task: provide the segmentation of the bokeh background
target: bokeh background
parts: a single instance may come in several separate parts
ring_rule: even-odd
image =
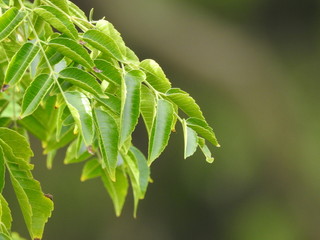
[[[42,182],[43,190],[54,195],[55,211],[46,228],[45,240],[61,239],[94,240],[123,239],[138,240],[174,240],[203,239],[228,240],[320,240],[320,120],[319,95],[320,85],[320,1],[315,0],[115,0],[74,1],[88,13],[91,8],[95,8],[94,17],[98,19],[104,16],[116,26],[129,46],[137,53],[140,59],[152,58],[158,61],[175,87],[180,87],[188,92],[197,100],[209,122],[213,127],[222,147],[214,150],[215,163],[207,164],[200,152],[191,158],[183,161],[183,144],[181,128],[171,138],[168,148],[152,167],[152,175],[154,183],[150,185],[145,199],[140,203],[137,220],[132,217],[132,196],[129,195],[121,218],[115,217],[111,201],[98,179],[80,183],[81,165],[66,166],[62,164],[63,153],[60,154],[52,170],[45,169],[45,159],[39,148],[36,154],[34,175]],[[136,145],[146,148],[145,130],[141,127],[136,133]],[[27,236],[20,213],[16,211],[15,229]],[[34,147],[40,145],[35,141]]]

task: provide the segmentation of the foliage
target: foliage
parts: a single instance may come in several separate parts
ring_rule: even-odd
[[[199,107],[189,94],[177,88],[171,88],[171,84],[161,68],[155,61],[149,59],[140,61],[133,51],[126,46],[119,33],[110,22],[103,19],[98,21],[92,20],[91,13],[89,20],[76,5],[66,0],[37,0],[33,2],[23,1],[1,0],[0,5],[0,82],[1,86],[0,101],[0,229],[1,239],[19,239],[17,234],[11,234],[11,213],[7,202],[2,193],[5,183],[5,173],[8,174],[20,205],[25,222],[32,239],[41,239],[45,225],[53,209],[51,196],[43,194],[39,182],[34,179],[31,172],[33,165],[29,163],[33,153],[29,145],[28,133],[32,134],[40,140],[47,156],[47,166],[51,169],[56,151],[67,146],[65,164],[85,162],[82,173],[81,182],[97,177],[101,179],[114,204],[116,215],[120,215],[128,190],[130,181],[134,198],[134,216],[136,212],[139,200],[144,198],[150,178],[150,165],[157,159],[167,146],[171,132],[175,130],[176,123],[181,122],[184,133],[184,158],[191,157],[199,145],[209,163],[213,161],[206,140],[215,146],[219,145],[213,132],[207,123]],[[149,136],[148,158],[132,144],[132,134],[141,116]]]

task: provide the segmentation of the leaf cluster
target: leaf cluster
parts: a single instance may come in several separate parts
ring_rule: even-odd
[[[5,183],[5,171],[9,174],[14,190],[16,194],[29,232],[32,239],[42,239],[44,226],[53,211],[53,202],[42,193],[39,182],[34,179],[31,172],[33,166],[28,162],[33,155],[29,145],[28,132],[40,139],[47,158],[47,164],[50,169],[58,149],[67,147],[64,164],[84,162],[81,181],[96,178],[101,179],[114,204],[116,215],[120,215],[130,184],[133,192],[135,216],[139,200],[144,198],[150,178],[150,165],[157,159],[167,146],[171,134],[178,122],[182,125],[184,136],[184,158],[192,156],[198,147],[202,150],[208,163],[214,161],[206,142],[219,146],[212,128],[207,123],[199,107],[189,94],[177,88],[172,88],[170,82],[161,68],[154,60],[148,59],[141,61],[131,49],[127,47],[120,34],[111,23],[104,19],[96,21],[89,18],[72,2],[65,0],[36,0],[32,3],[20,0],[0,0],[0,201],[0,239],[18,239],[11,235],[11,216],[8,204],[1,193]],[[132,144],[132,136],[140,117],[142,119],[148,133],[148,152],[146,156]]]

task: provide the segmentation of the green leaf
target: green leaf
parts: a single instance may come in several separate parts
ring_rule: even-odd
[[[49,46],[53,47],[55,50],[74,61],[90,69],[94,67],[94,64],[87,50],[82,46],[75,41],[74,40],[62,37],[52,39],[49,43]]]
[[[145,73],[139,70],[133,70],[125,74],[124,80],[124,84],[122,84],[122,102],[123,104],[121,114],[121,124],[120,143],[120,147],[124,143],[129,136],[130,136],[138,122],[138,120],[140,113],[140,95],[141,83],[145,78]]]
[[[105,107],[111,110],[118,115],[120,115],[121,109],[121,100],[117,97],[111,94],[104,93],[108,96],[108,98],[104,98],[96,97],[96,100]]]
[[[70,67],[63,70],[59,73],[60,78],[61,78],[85,90],[97,96],[102,95],[103,95],[100,84],[97,81],[92,75],[78,68],[76,68]]]
[[[53,78],[50,75],[46,74],[40,74],[40,75],[36,77],[27,89],[23,97],[22,103],[22,107],[21,118],[23,118],[31,114],[36,110],[40,103],[48,92],[54,82]]]
[[[171,131],[171,130],[173,119],[174,110],[172,105],[169,101],[161,99],[159,99],[157,105],[157,111],[155,120],[153,124],[152,130],[149,142],[148,155],[148,165],[150,166],[153,161],[157,158],[158,158],[161,153],[165,148],[167,146]]]
[[[147,188],[150,176],[150,168],[148,167],[147,160],[142,152],[137,148],[133,146],[132,145],[129,151],[129,155],[134,159],[137,164],[139,172],[139,184],[141,192],[140,200],[141,199],[143,199],[145,195]]]
[[[0,42],[1,42],[11,34],[23,21],[27,14],[25,11],[18,10],[17,8],[13,7],[12,7],[3,14],[0,18]]]
[[[12,120],[11,118],[7,117],[0,117],[0,127],[7,127],[11,124]]]
[[[214,145],[214,146],[219,147],[221,147],[220,146],[212,129],[206,122],[200,119],[196,118],[188,118],[186,122],[187,122],[187,126],[191,128]]]
[[[98,50],[104,53],[109,54],[110,54],[118,60],[120,61],[124,61],[124,57],[115,41],[109,36],[98,30],[94,29],[89,29],[91,30],[86,31],[83,36],[83,40],[85,41]]]
[[[183,119],[182,123],[184,135],[184,159],[193,155],[195,152],[197,148],[198,144],[198,139],[197,134],[192,128],[188,127],[185,119]]]
[[[45,197],[41,189],[39,182],[33,179],[31,172],[32,166],[22,159],[15,156],[11,148],[2,140],[0,140],[0,144],[3,149],[6,160],[6,164],[11,180],[14,189],[21,209],[29,232],[32,239],[38,238],[41,239],[42,237],[45,224],[50,216],[53,209],[53,202],[49,199]]]
[[[13,151],[13,153],[15,157],[23,159],[27,162],[33,155],[33,153],[28,142],[25,137],[20,134],[17,132],[8,128],[5,128],[1,127],[0,130],[0,139],[4,141]]]
[[[116,177],[117,181],[115,182],[111,181],[111,180],[108,174],[103,171],[101,177],[102,180],[104,185],[110,196],[113,202],[115,210],[117,216],[120,216],[125,200],[128,190],[128,181],[126,176],[123,170],[121,169],[116,169]]]
[[[69,8],[69,12],[74,16],[80,18],[84,20],[87,20],[87,18],[84,12],[76,5],[72,2],[71,1],[67,1],[68,6]]]
[[[198,105],[195,101],[189,94],[182,90],[177,88],[172,88],[166,92],[166,96],[174,103],[184,112],[189,116],[198,118],[202,120],[206,120],[205,119]]]
[[[46,140],[47,135],[47,131],[46,129],[34,116],[30,115],[21,120],[19,120],[19,124],[20,124],[35,136],[39,139],[44,141],[45,140]]]
[[[81,181],[84,182],[84,181],[98,177],[101,175],[101,165],[98,160],[99,159],[94,158],[87,162],[86,163],[83,168],[81,176]]]
[[[50,0],[50,2],[56,6],[67,14],[69,14],[69,7],[67,1],[68,0]]]
[[[35,12],[53,27],[66,35],[71,38],[76,39],[78,38],[78,32],[66,13],[59,9],[51,6],[44,6],[44,5],[34,9],[34,13]]]
[[[140,68],[144,71],[145,71],[147,77],[146,79],[149,84],[158,91],[163,92],[163,93],[167,91],[171,88],[171,84],[169,80],[166,77],[166,76],[160,66],[155,61],[150,59],[146,59],[140,63]]]
[[[84,139],[85,143],[88,147],[92,145],[94,131],[93,130],[93,125],[92,112],[90,102],[86,96],[83,93],[79,92],[66,92],[65,95],[68,107]]]
[[[141,85],[141,92],[140,111],[142,116],[147,130],[149,136],[150,136],[153,123],[155,117],[156,109],[156,100],[154,94],[149,88],[144,85]]]
[[[6,72],[5,78],[4,82],[13,85],[20,81],[20,80],[33,60],[37,54],[39,50],[39,46],[36,45],[29,42],[27,42],[19,49],[10,62]]]
[[[102,19],[96,22],[96,28],[101,31],[105,34],[112,38],[115,42],[122,54],[123,55],[127,54],[126,53],[126,47],[124,42],[122,38],[120,33],[116,30],[112,23],[103,19]]]
[[[202,151],[206,158],[206,161],[209,163],[213,163],[214,159],[212,156],[210,149],[209,149],[205,143],[205,140],[203,138],[199,137],[198,139],[198,143],[200,147],[201,151]]]
[[[97,109],[94,110],[94,115],[96,130],[99,140],[99,145],[102,156],[102,168],[106,168],[110,178],[114,181],[116,180],[115,171],[117,164],[118,149],[119,135],[118,127],[115,121],[110,114],[105,111]]]
[[[0,194],[2,193],[5,183],[5,162],[3,150],[1,146],[0,147]],[[1,217],[0,219],[1,221]]]
[[[94,63],[96,66],[101,72],[102,73],[95,73],[100,79],[101,80],[106,80],[111,82],[117,85],[121,85],[122,76],[118,69],[111,63],[105,60],[99,59],[98,59],[94,61]]]
[[[11,224],[12,220],[11,212],[7,202],[3,196],[4,195],[0,194],[0,221],[1,225],[0,228],[1,230],[4,226],[6,229],[6,230],[10,232],[11,228]],[[2,231],[0,232],[4,232],[6,231]]]
[[[91,157],[92,157],[92,154],[90,154],[87,148],[83,142],[82,140],[81,143],[80,148],[78,145],[79,140],[76,140],[69,145],[67,149],[66,155],[64,160],[64,164],[78,163],[86,160]]]

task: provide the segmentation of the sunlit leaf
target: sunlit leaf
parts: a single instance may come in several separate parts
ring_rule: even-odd
[[[0,194],[2,193],[5,183],[5,162],[4,155],[1,145],[0,148]]]
[[[154,60],[148,59],[143,61],[140,64],[140,68],[144,71],[145,71],[147,77],[147,81],[152,87],[158,91],[163,92],[165,92],[171,88],[171,84],[167,78],[166,77],[161,67]]]
[[[38,238],[41,239],[43,234],[44,226],[50,216],[53,209],[53,204],[51,200],[45,197],[41,189],[39,182],[33,179],[31,172],[32,166],[20,158],[17,158],[13,153],[12,149],[2,140],[0,140],[0,144],[4,152],[7,167],[13,187],[17,196],[18,201],[24,217],[29,233],[32,239]]]
[[[22,101],[22,109],[21,118],[23,118],[33,113],[37,108],[44,97],[48,92],[54,82],[53,78],[50,75],[46,74],[42,74],[37,77],[34,80],[28,88],[27,88]]]
[[[182,122],[184,137],[184,157],[185,159],[188,157],[192,156],[195,152],[197,148],[198,144],[198,139],[197,134],[192,128],[188,127],[185,119],[184,118]]]
[[[0,219],[1,225],[0,229],[3,229],[4,226],[8,232],[10,231],[11,227],[12,218],[11,213],[9,206],[7,202],[1,193],[0,194]],[[2,231],[0,232],[4,232],[6,231]],[[1,150],[2,152],[2,149]]]
[[[101,59],[98,59],[94,61],[95,66],[102,72],[100,73],[96,73],[96,74],[101,80],[105,80],[110,81],[115,84],[117,85],[121,85],[121,78],[122,80],[121,74],[117,68],[111,63],[105,60]]]
[[[156,117],[154,121],[150,138],[149,142],[148,155],[148,162],[149,166],[156,158],[158,158],[161,153],[165,148],[167,146],[171,131],[174,110],[172,104],[166,100],[159,99],[157,103]]]
[[[86,49],[75,41],[71,39],[60,37],[52,39],[49,43],[49,46],[53,47],[55,50],[59,52],[65,56],[82,65],[85,67],[89,68],[93,68],[94,64],[89,54]]]
[[[52,3],[63,11],[68,14],[69,12],[69,7],[67,1],[68,0],[50,0],[51,4]]]
[[[78,32],[73,24],[69,18],[66,14],[66,13],[59,9],[51,6],[46,6],[44,5],[34,9],[34,13],[35,12],[46,21],[54,27],[54,28],[70,37],[76,39],[78,38]]]
[[[10,62],[10,63],[6,72],[4,82],[10,84],[8,85],[13,85],[19,81],[22,77],[34,58],[37,54],[39,50],[39,46],[36,45],[29,42],[27,43],[26,43],[19,49]]]
[[[214,160],[214,158],[213,158],[210,150],[206,144],[205,145],[205,140],[203,138],[199,137],[198,139],[198,143],[201,150],[205,156],[206,158],[206,160],[208,163],[212,163]]]
[[[183,111],[189,116],[198,118],[202,120],[204,120],[204,118],[199,106],[197,105],[195,101],[189,94],[182,90],[177,88],[173,88],[166,92],[166,96],[173,102]]]
[[[12,7],[3,14],[0,18],[0,42],[2,41],[10,35],[23,21],[27,14],[25,11],[18,10],[17,8],[13,7]]]
[[[61,78],[85,90],[97,96],[102,95],[103,95],[100,84],[97,81],[93,76],[86,72],[78,68],[70,68],[72,67],[62,70],[59,74],[60,78]]]
[[[98,50],[107,54],[110,54],[118,60],[120,61],[124,61],[123,55],[115,41],[109,36],[98,30],[93,29],[89,29],[91,30],[86,31],[83,36],[83,40],[87,42],[91,45]]]
[[[214,145],[214,146],[218,147],[220,146],[212,129],[206,122],[200,119],[196,118],[188,118],[186,122],[187,122],[187,126],[191,128]]]

